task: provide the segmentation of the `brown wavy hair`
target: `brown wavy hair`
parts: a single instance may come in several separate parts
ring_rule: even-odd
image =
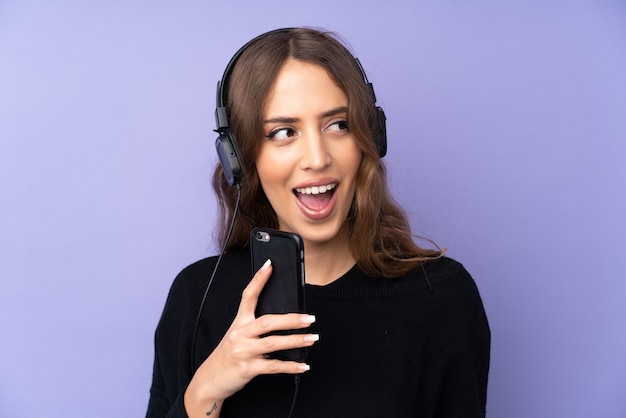
[[[424,249],[415,244],[406,215],[389,194],[385,167],[380,158],[373,138],[376,114],[371,95],[353,56],[333,33],[309,28],[296,28],[271,33],[256,40],[243,51],[232,70],[227,87],[226,107],[229,115],[230,128],[237,141],[245,175],[241,187],[239,209],[226,250],[231,251],[248,246],[250,232],[256,226],[278,228],[278,219],[261,186],[255,162],[262,143],[263,131],[263,110],[269,92],[283,64],[289,58],[318,65],[324,68],[348,98],[348,117],[350,129],[362,151],[362,159],[357,175],[355,196],[347,219],[351,252],[360,268],[367,274],[376,277],[396,277],[401,276],[427,259],[441,257],[442,251],[438,249]],[[217,194],[219,209],[218,239],[224,243],[238,195],[236,188],[228,184],[219,163],[213,175],[213,186]]]

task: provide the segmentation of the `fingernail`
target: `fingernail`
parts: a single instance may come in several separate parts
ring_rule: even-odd
[[[266,261],[261,268],[262,269],[268,269],[271,264],[271,259],[267,259]]]
[[[315,342],[319,340],[320,339],[319,334],[308,334],[304,336],[304,341],[307,342]]]
[[[302,315],[301,318],[301,322],[304,324],[310,324],[315,322],[316,321],[316,317],[313,315]]]
[[[298,367],[299,371],[304,372],[309,371],[310,369],[310,365],[306,364],[299,364]]]

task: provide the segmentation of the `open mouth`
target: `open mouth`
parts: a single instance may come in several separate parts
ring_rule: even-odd
[[[324,185],[299,188],[294,189],[294,193],[300,202],[309,209],[316,211],[323,209],[331,200],[335,192],[337,184],[335,183]]]

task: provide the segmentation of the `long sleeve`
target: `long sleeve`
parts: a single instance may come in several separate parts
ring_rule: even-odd
[[[153,369],[153,376],[152,385],[150,391],[150,397],[147,411],[146,418],[188,418],[184,405],[184,395],[187,385],[183,385],[181,389],[176,393],[168,393],[162,368],[160,363],[159,342],[159,331],[155,332],[155,357]]]
[[[195,370],[210,353],[223,336],[235,315],[242,290],[251,277],[248,252],[244,251],[236,254],[225,254],[208,295],[207,301],[202,311],[192,366],[191,353],[193,334],[202,299],[217,258],[213,257],[201,260],[183,269],[176,277],[169,291],[165,305],[155,332],[154,341],[155,352],[154,356],[153,375],[146,418],[187,418],[184,403],[184,394]]]
[[[466,293],[465,300],[468,310],[463,309],[462,312],[469,315],[465,318],[459,318],[458,325],[451,334],[455,337],[451,340],[446,340],[447,346],[450,351],[446,362],[440,398],[438,403],[436,417],[441,418],[451,418],[455,417],[474,418],[486,417],[486,409],[487,386],[490,357],[490,330],[481,299],[472,281],[470,291]]]
[[[146,418],[187,418],[183,401],[186,388],[192,376],[190,368],[190,348],[191,334],[199,304],[197,293],[202,284],[189,272],[196,270],[196,266],[192,265],[181,272],[174,281],[170,290],[154,336],[154,345],[155,349],[152,382]]]

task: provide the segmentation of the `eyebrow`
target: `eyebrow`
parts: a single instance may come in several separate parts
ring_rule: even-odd
[[[278,116],[278,117],[271,118],[263,121],[264,124],[275,123],[295,123],[299,121],[299,118],[287,117],[282,117]],[[318,117],[325,118],[334,116],[348,112],[348,106],[342,106],[324,112]]]

